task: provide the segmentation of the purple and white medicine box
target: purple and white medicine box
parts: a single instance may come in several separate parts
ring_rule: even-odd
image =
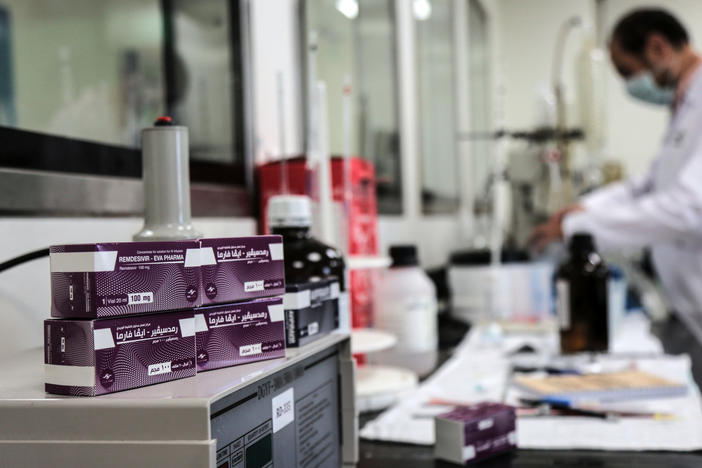
[[[481,460],[516,448],[516,413],[513,407],[498,403],[484,402],[474,405],[458,407],[447,413],[442,414],[435,417],[435,457],[459,464],[464,464]]]
[[[195,326],[197,347],[197,362],[198,372],[253,362],[283,357],[285,356],[285,334],[283,302],[282,297],[256,299],[246,302],[218,305],[199,308],[195,312]]]
[[[92,396],[115,392],[196,375],[195,336],[192,310],[184,311],[109,319],[82,320],[50,319],[44,321],[45,361],[45,390],[50,393],[81,396]]]
[[[236,302],[285,294],[285,271],[283,257],[283,243],[280,235],[246,237],[201,239],[202,284],[201,305]]]
[[[50,252],[52,304],[51,315],[58,318],[104,318],[192,308],[199,304],[200,268],[200,253],[198,241],[175,241],[171,242],[135,242],[88,244],[52,246]]]

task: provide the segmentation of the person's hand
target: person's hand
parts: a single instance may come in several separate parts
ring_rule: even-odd
[[[546,222],[536,227],[530,235],[528,243],[535,248],[538,252],[542,252],[549,244],[563,238],[562,222],[566,215],[575,212],[584,210],[583,206],[579,204],[573,204],[557,212]]]

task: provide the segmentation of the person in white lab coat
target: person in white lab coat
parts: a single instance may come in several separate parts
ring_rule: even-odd
[[[671,14],[661,9],[640,9],[629,13],[618,21],[613,31],[609,47],[612,61],[632,97],[657,105],[668,106],[671,110],[671,118],[660,149],[648,172],[642,177],[609,185],[585,196],[576,204],[558,213],[534,231],[532,241],[541,248],[551,241],[570,237],[577,232],[592,233],[600,250],[607,251],[650,246],[654,265],[672,307],[698,338],[702,336],[702,58],[691,46],[688,34],[683,25]]]

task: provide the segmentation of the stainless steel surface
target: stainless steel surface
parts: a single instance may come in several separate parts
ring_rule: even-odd
[[[55,172],[0,168],[0,215],[89,216],[115,216],[142,215],[144,206],[142,181],[140,179],[64,174]],[[229,186],[210,184],[191,184],[192,211],[194,216],[249,216],[253,215],[251,195],[244,187]]]
[[[184,126],[155,126],[142,130],[142,172],[145,201],[143,229],[134,236],[134,241],[196,239],[203,236],[192,226],[191,211],[189,165],[189,141],[188,128]]]

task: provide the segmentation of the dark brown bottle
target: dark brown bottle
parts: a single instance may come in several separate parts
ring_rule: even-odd
[[[315,239],[311,235],[310,230],[312,219],[310,199],[306,196],[292,195],[282,195],[271,198],[268,208],[269,222],[273,234],[281,235],[283,239],[286,283],[297,284],[336,277],[340,284],[340,288],[342,292],[346,290],[344,259],[339,251]]]
[[[609,343],[608,320],[608,289],[609,269],[596,250],[593,238],[590,234],[576,233],[571,239],[569,248],[570,256],[558,269],[556,275],[556,305],[560,330],[561,353],[594,352],[607,352]]]

